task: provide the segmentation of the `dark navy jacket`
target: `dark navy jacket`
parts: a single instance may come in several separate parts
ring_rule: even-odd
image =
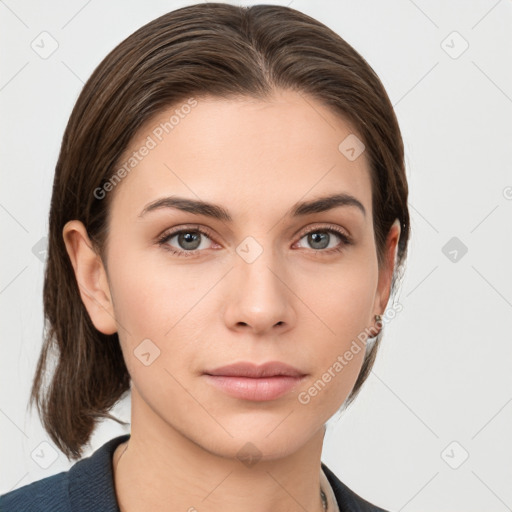
[[[126,434],[110,440],[88,457],[80,460],[73,465],[70,469],[23,486],[0,496],[0,512],[119,512],[114,485],[112,466],[112,456],[116,447],[129,438],[130,434]],[[387,512],[364,500],[345,485],[322,463],[322,468],[333,489],[341,512]]]

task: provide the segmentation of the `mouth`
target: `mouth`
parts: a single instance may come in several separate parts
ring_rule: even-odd
[[[307,374],[289,365],[279,362],[270,362],[259,366],[249,362],[241,362],[206,371],[202,374],[211,385],[231,396],[241,399],[255,401],[267,401],[274,400],[289,393],[305,378]]]

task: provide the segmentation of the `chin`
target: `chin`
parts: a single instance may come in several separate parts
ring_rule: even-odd
[[[252,466],[255,462],[270,461],[284,458],[298,451],[305,445],[320,431],[323,440],[323,424],[308,425],[297,417],[293,418],[293,413],[286,418],[292,408],[277,414],[262,416],[261,413],[252,415],[244,415],[233,421],[222,420],[221,423],[226,426],[226,429],[233,437],[219,433],[215,436],[203,437],[199,435],[196,442],[207,451],[217,456],[227,458],[238,459],[248,467]]]

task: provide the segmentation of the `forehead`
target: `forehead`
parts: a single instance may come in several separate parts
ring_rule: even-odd
[[[298,201],[336,192],[350,193],[361,200],[371,218],[371,187],[368,163],[365,152],[355,159],[349,159],[343,152],[345,141],[357,136],[350,124],[330,109],[311,97],[291,91],[278,91],[272,99],[237,98],[225,99],[209,97],[186,100],[161,112],[142,127],[118,162],[117,168],[124,167],[127,172],[115,188],[112,209],[123,209],[123,216],[136,217],[148,202],[167,195],[178,195],[225,205],[234,217],[241,217],[264,211],[271,215],[278,215]]]

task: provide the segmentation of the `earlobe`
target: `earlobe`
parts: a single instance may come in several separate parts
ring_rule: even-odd
[[[112,334],[118,331],[115,319],[110,289],[105,268],[100,256],[94,249],[83,223],[77,220],[73,220],[66,223],[62,233],[68,255],[72,264],[82,300],[96,329],[105,334]]]
[[[379,270],[378,286],[376,300],[374,306],[374,315],[382,315],[387,306],[390,297],[393,274],[395,268],[398,245],[401,229],[399,219],[395,219],[388,233],[386,243],[385,258],[382,266]]]

